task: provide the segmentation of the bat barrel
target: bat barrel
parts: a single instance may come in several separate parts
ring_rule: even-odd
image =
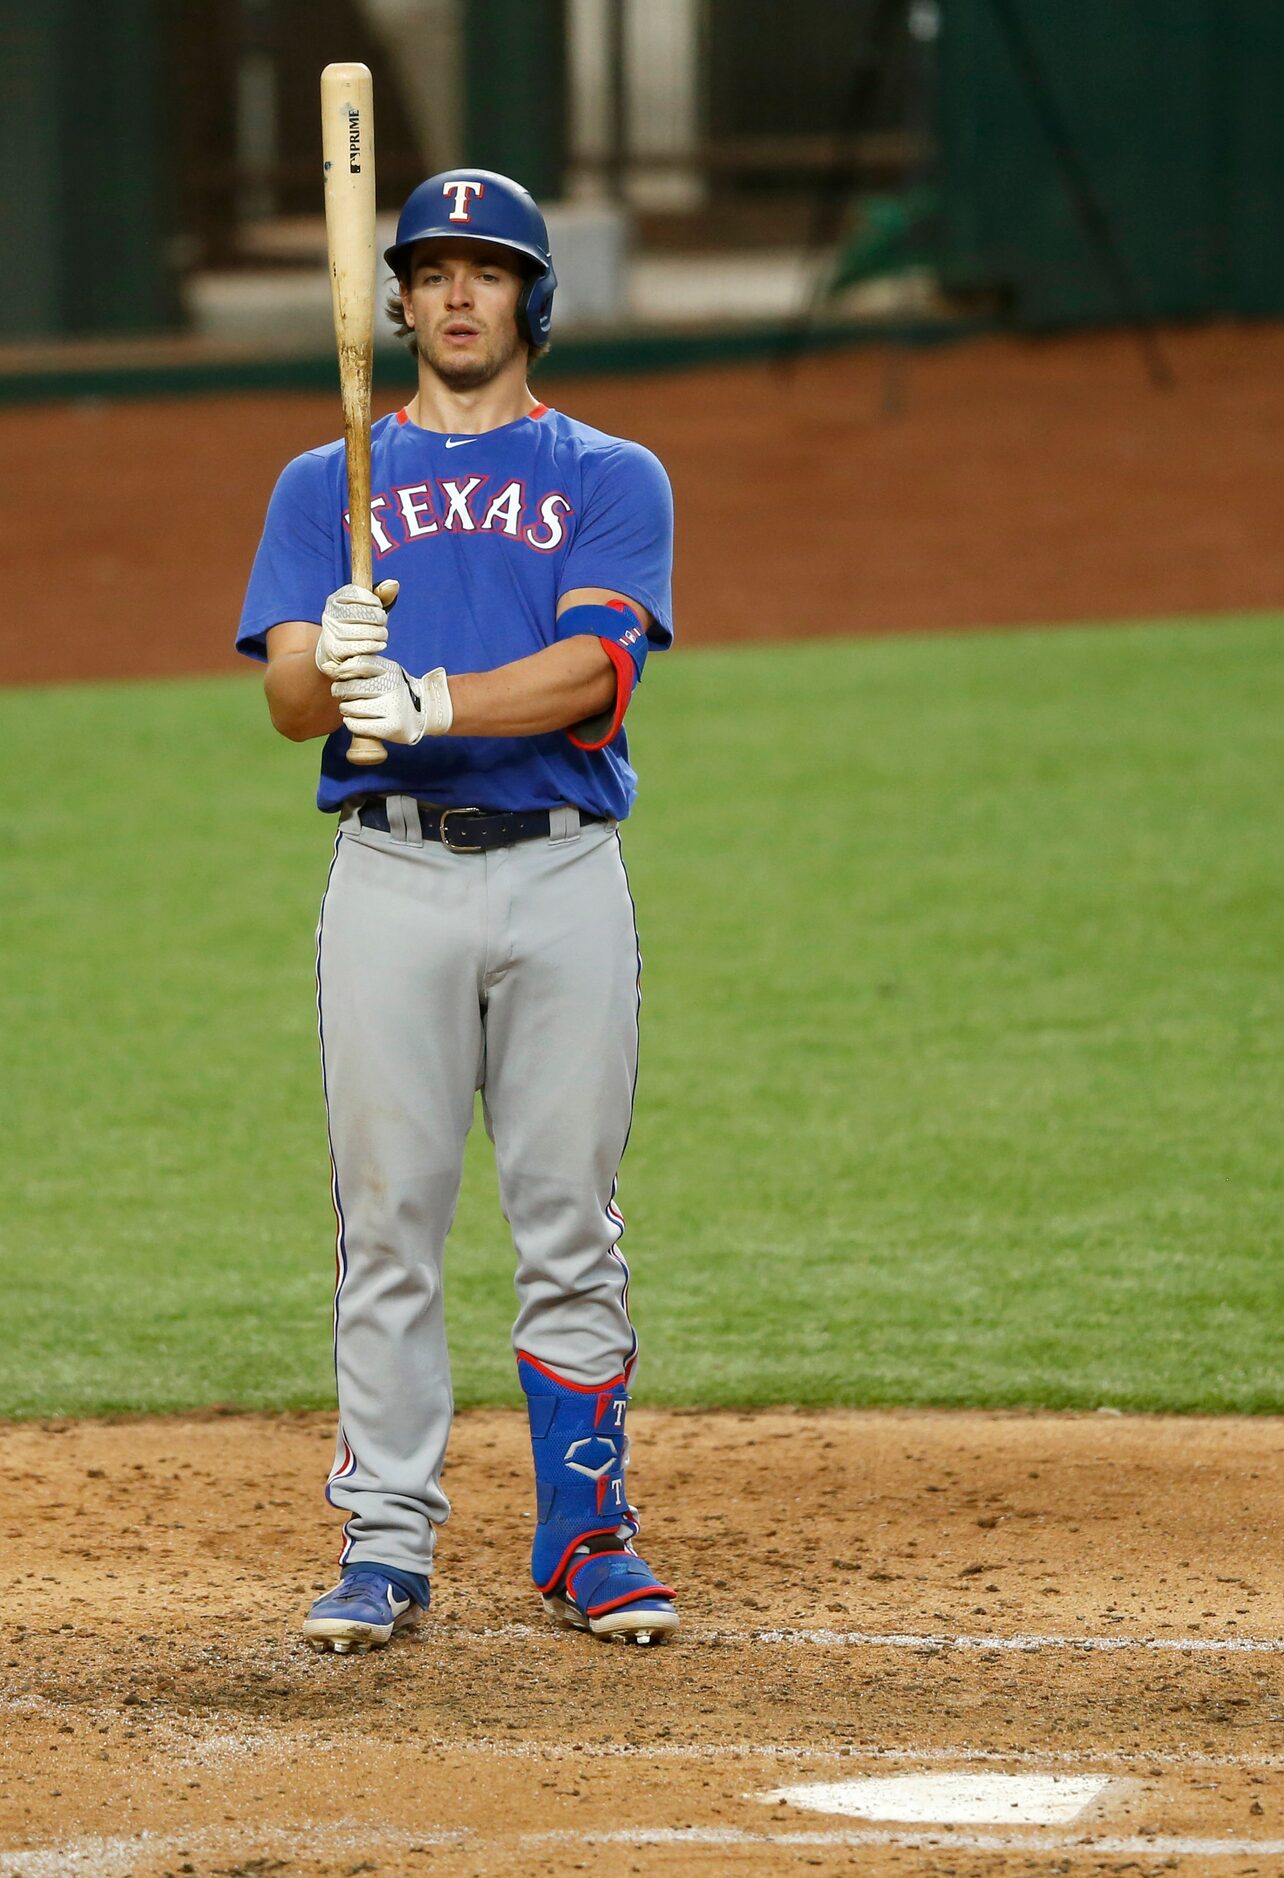
[[[353,582],[369,589],[372,583],[370,430],[375,300],[375,189],[372,75],[363,63],[328,64],[321,74],[321,103],[324,191],[333,314],[343,412],[348,482],[351,567]],[[383,761],[387,751],[374,739],[354,738],[348,754],[350,762],[369,765]]]

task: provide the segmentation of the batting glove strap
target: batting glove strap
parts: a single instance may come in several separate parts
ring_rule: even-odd
[[[445,668],[438,668],[415,679],[393,660],[366,657],[348,660],[343,677],[332,683],[331,692],[339,702],[344,724],[352,734],[377,739],[382,742],[415,745],[425,736],[448,734],[453,722],[453,707]]]
[[[628,1504],[625,1480],[629,1446],[625,1426],[628,1392],[623,1374],[590,1388],[570,1382],[525,1353],[518,1353],[518,1372],[527,1400],[537,1495],[537,1519],[532,1548],[531,1573],[540,1592],[550,1592],[558,1585],[575,1551],[588,1540],[633,1534],[637,1520]]]

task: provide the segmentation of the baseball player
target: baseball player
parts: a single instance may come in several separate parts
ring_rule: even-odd
[[[380,1645],[427,1610],[436,1530],[450,1513],[440,1480],[453,1406],[443,1313],[443,1257],[479,1089],[517,1257],[514,1347],[528,1410],[537,1494],[531,1573],[549,1611],[566,1626],[624,1640],[659,1641],[678,1627],[673,1592],[634,1551],[637,1517],[626,1495],[626,1412],[636,1350],[614,1192],[630,1124],[637,1063],[640,956],[618,833],[635,795],[622,721],[648,652],[671,644],[671,496],[663,467],[643,448],[592,429],[538,402],[527,388],[528,363],[547,343],[556,281],[543,214],[523,187],[491,171],[456,169],[428,179],[408,197],[387,259],[400,285],[394,313],[417,358],[417,395],[371,434],[375,592],[351,586],[342,444],[310,450],[286,466],[271,500],[238,631],[238,649],[266,661],[265,690],[275,729],[295,741],[324,736],[317,806],[340,817],[317,937],[318,1010],[338,1230],[334,1338],[340,1426],[326,1495],[346,1512],[339,1584],[314,1604],[302,1628],[313,1647],[344,1652]],[[348,762],[351,736],[378,738],[387,754],[375,768]]]

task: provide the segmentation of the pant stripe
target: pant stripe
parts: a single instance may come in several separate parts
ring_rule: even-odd
[[[338,857],[342,834],[341,830],[336,834],[335,845],[322,899],[316,934],[316,956],[317,1018],[327,1139],[331,1173],[331,1195],[336,1221],[334,1297],[332,1311],[332,1349],[337,1395],[338,1385],[338,1330],[340,1298],[348,1267],[345,1219],[340,1192],[334,1148],[326,1068],[325,1040],[322,1000],[321,945],[326,902]],[[334,1504],[330,1491],[332,1483],[355,1473],[357,1462],[345,1433],[340,1425],[335,1464],[326,1482],[325,1497],[330,1504]],[[339,1557],[340,1565],[346,1561],[351,1542],[346,1522]]]
[[[640,1038],[641,984],[643,964],[637,920],[637,912],[617,827],[615,831],[615,841],[631,907],[637,964],[635,1016],[636,1038],[633,1082],[630,1094],[629,1122],[621,1155],[622,1160],[631,1134],[640,1061]],[[608,1215],[618,1226],[617,1242],[612,1248],[611,1254],[623,1268],[624,1282],[621,1301],[630,1332],[630,1349],[624,1365],[626,1377],[630,1376],[638,1355],[638,1337],[629,1312],[628,1298],[630,1277],[629,1266],[617,1244],[624,1230],[624,1219],[614,1201],[618,1180],[617,1176],[607,1209]]]

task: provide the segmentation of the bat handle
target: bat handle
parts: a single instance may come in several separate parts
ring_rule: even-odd
[[[368,589],[372,587],[373,579],[370,542],[368,532],[363,536],[359,530],[353,533],[351,572],[354,583]],[[346,760],[355,766],[366,767],[378,765],[386,761],[387,751],[383,743],[377,739],[353,734]],[[368,490],[369,472],[367,467],[364,474],[364,485]],[[380,597],[387,606],[393,602],[380,592]],[[395,599],[395,582],[392,595]]]
[[[387,755],[386,749],[382,742],[369,737],[353,735],[347,755],[347,762],[360,766],[371,766],[383,763]]]
[[[363,768],[387,758],[387,751],[376,736],[354,736],[347,754],[347,762],[358,762]],[[389,612],[396,602],[397,580],[381,580],[375,591]],[[364,578],[358,582],[359,586],[372,586],[374,575],[366,563],[370,555],[370,549],[359,544],[357,548],[357,564]],[[358,580],[356,572],[352,580]]]

